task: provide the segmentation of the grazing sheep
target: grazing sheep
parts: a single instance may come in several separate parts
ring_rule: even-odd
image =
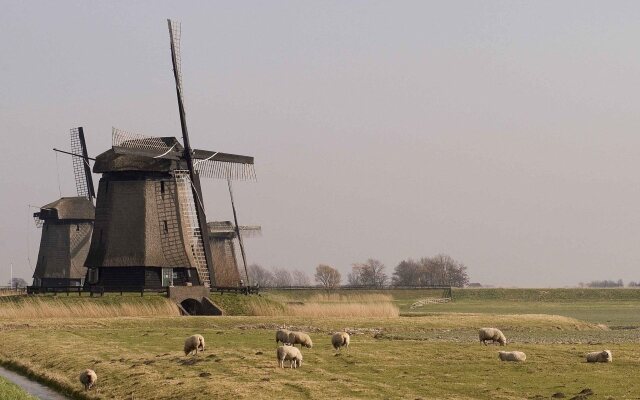
[[[481,328],[479,331],[479,338],[482,343],[486,345],[486,341],[492,341],[493,343],[498,342],[501,346],[505,346],[507,341],[504,335],[499,329],[495,328]]]
[[[498,351],[498,356],[501,361],[507,361],[524,362],[526,359],[526,354],[522,352],[518,351],[509,351],[511,352],[503,351]]]
[[[603,350],[605,351],[597,352],[591,352],[587,354],[586,355],[586,360],[588,363],[597,362],[612,362],[612,355],[611,351],[607,350]]]
[[[301,366],[303,358],[301,353],[299,349],[293,346],[286,345],[278,347],[276,354],[277,355],[278,363],[281,368],[284,368],[284,361],[289,359],[290,363],[290,368],[297,368]]]
[[[308,348],[312,348],[313,343],[309,335],[303,332],[290,332],[288,338],[288,343],[289,343],[294,346],[297,344],[299,344]]]
[[[344,347],[348,348],[350,341],[350,337],[348,333],[344,332],[337,332],[332,335],[331,341],[333,346],[335,350],[338,350]]]
[[[284,343],[282,344],[289,343],[289,339],[288,339],[290,331],[284,328],[282,329],[277,330],[276,335],[276,344],[278,345],[279,342]]]
[[[205,347],[205,343],[204,339],[202,335],[197,334],[189,337],[185,340],[184,349],[185,355],[190,355],[194,350],[196,355],[200,349],[204,353]]]
[[[80,381],[84,386],[85,390],[89,390],[95,384],[97,380],[97,376],[95,372],[91,369],[87,369],[81,373],[79,377]]]

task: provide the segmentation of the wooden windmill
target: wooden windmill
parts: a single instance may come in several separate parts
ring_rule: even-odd
[[[176,285],[215,285],[215,273],[211,248],[205,240],[209,235],[200,182],[200,178],[243,179],[254,179],[253,157],[193,149],[190,144],[185,115],[180,60],[180,25],[168,20],[172,59],[182,134],[182,144],[174,137],[151,137],[132,134],[114,128],[112,148],[96,157],[94,172],[102,174],[98,190],[95,230],[86,264],[89,269],[88,283],[106,288],[158,288]]]
[[[228,286],[234,286],[236,281],[241,286],[245,286],[249,287],[251,284],[243,238],[246,236],[253,236],[261,234],[261,226],[240,226],[238,220],[237,212],[235,204],[231,180],[227,179],[228,187],[234,220],[234,225],[227,221],[219,222],[217,226],[209,226],[214,228],[210,237],[210,241],[215,258],[216,264],[221,266],[216,268],[220,272],[222,281],[229,282]],[[240,247],[243,266],[244,274],[240,273],[235,252],[234,239],[237,239]],[[244,275],[244,279],[240,279],[240,275]],[[233,275],[235,271],[238,276]]]
[[[208,223],[210,243],[217,286],[223,286],[230,287],[239,285],[239,282],[244,282],[242,286],[251,284],[247,275],[245,256],[242,257],[244,269],[239,266],[235,242],[242,243],[243,238],[259,235],[261,232],[261,226],[236,226],[230,221],[217,221]],[[241,255],[245,252],[242,244],[241,249]]]
[[[40,287],[82,286],[86,273],[84,265],[89,248],[90,240],[93,228],[95,209],[93,202],[95,195],[91,171],[88,165],[88,158],[86,144],[82,127],[71,129],[71,153],[76,154],[72,159],[78,197],[63,197],[40,208],[40,211],[34,214],[36,225],[42,228],[42,232],[37,262],[33,277],[33,286]]]

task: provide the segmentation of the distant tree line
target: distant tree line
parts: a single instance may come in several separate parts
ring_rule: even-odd
[[[307,273],[299,270],[294,270],[290,271],[284,268],[275,267],[270,270],[263,267],[257,264],[253,264],[248,267],[248,272],[251,284],[266,287],[278,287],[301,286],[311,286],[311,281]]]
[[[580,282],[579,285],[580,287],[599,288],[606,288],[625,287],[624,283],[622,279],[618,279],[617,281],[611,280],[595,280],[590,282],[584,283],[586,282]],[[630,287],[640,287],[640,282],[630,281],[627,286]]]
[[[439,254],[432,257],[425,257],[418,260],[409,259],[401,261],[394,269],[390,277],[386,271],[386,267],[381,261],[371,258],[364,262],[352,264],[350,273],[348,273],[345,286],[369,288],[379,288],[399,286],[446,286],[463,287],[469,284],[469,280],[466,266],[462,263],[445,254]],[[305,272],[298,270],[289,271],[285,268],[275,267],[268,269],[256,264],[251,264],[248,269],[251,284],[266,287],[311,286],[311,279]],[[325,264],[321,264],[316,267],[313,279],[316,286],[332,289],[342,286],[342,276],[336,268]]]

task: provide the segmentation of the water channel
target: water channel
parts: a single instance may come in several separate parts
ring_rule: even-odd
[[[41,384],[7,369],[0,367],[0,376],[1,376],[20,387],[28,393],[42,400],[69,400],[69,398],[64,396]]]

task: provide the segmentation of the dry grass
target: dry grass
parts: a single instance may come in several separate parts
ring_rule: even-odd
[[[19,302],[7,301],[0,303],[0,318],[13,319],[38,318],[90,318],[123,317],[164,316],[180,316],[179,310],[176,305],[168,300],[151,302],[123,303],[100,303],[89,300],[69,302],[63,300],[37,297],[32,297]]]
[[[0,297],[13,296],[19,296],[26,295],[25,291],[21,289],[15,289],[3,288],[1,289],[0,290]]]
[[[353,293],[343,292],[341,293],[318,293],[309,297],[307,301],[312,302],[357,302],[361,303],[384,302],[391,302],[394,300],[392,295],[381,293]]]
[[[337,294],[315,294],[303,302],[291,302],[283,304],[255,303],[250,305],[250,314],[257,316],[286,316],[321,317],[369,317],[386,318],[399,317],[399,308],[393,302],[392,296],[384,294]]]
[[[243,399],[258,400],[290,397],[302,399],[411,399],[420,398],[449,399],[503,399],[550,398],[553,393],[563,392],[568,400],[588,386],[596,393],[592,399],[631,398],[640,391],[640,382],[627,377],[640,374],[640,366],[637,362],[637,334],[630,331],[587,330],[583,333],[573,328],[574,320],[542,315],[506,315],[450,313],[417,317],[377,318],[250,317],[246,316],[82,319],[43,319],[16,321],[0,321],[0,362],[9,367],[34,374],[50,386],[61,388],[74,399],[98,400]],[[305,361],[301,369],[294,370],[277,368],[273,332],[278,321],[308,332],[315,343],[312,349],[302,349]],[[482,346],[477,339],[477,326],[512,326],[504,333],[515,340],[508,347],[527,353],[527,363],[501,363],[497,357],[498,346]],[[342,329],[353,331],[349,353],[337,356],[331,345],[329,332]],[[195,332],[203,334],[207,342],[206,352],[185,358],[182,348],[185,338]],[[584,363],[584,353],[607,347],[614,352],[614,362],[596,365]],[[85,368],[94,368],[99,378],[96,389],[85,393],[76,376]]]

